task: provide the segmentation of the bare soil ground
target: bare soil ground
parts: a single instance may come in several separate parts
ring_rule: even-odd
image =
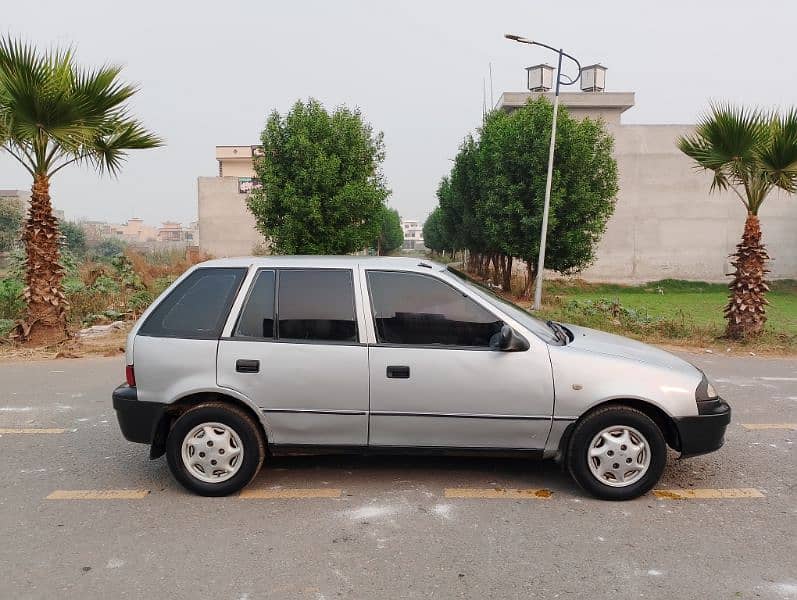
[[[114,329],[106,335],[99,337],[73,337],[68,340],[51,346],[32,348],[13,343],[0,344],[0,362],[40,360],[63,358],[79,358],[93,356],[109,356],[120,355],[124,353],[127,334],[132,327],[133,322],[128,322],[123,329]]]

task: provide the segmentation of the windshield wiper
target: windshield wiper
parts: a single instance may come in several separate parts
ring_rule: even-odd
[[[563,326],[556,322],[551,320],[547,320],[546,325],[554,332],[556,339],[566,344],[569,342],[570,338]]]

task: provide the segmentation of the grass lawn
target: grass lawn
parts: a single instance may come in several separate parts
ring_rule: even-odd
[[[603,329],[653,342],[710,347],[734,348],[786,354],[797,352],[797,281],[792,280],[772,282],[768,300],[766,333],[760,340],[747,344],[732,344],[722,339],[725,322],[722,311],[727,302],[728,291],[726,285],[674,280],[665,280],[638,286],[626,286],[607,284],[593,284],[577,281],[554,281],[546,284],[542,316],[548,318]]]
[[[545,291],[550,295],[560,296],[564,300],[618,300],[622,306],[648,312],[650,316],[658,316],[670,318],[680,318],[683,313],[697,325],[724,325],[723,310],[728,300],[728,290],[726,285],[674,280],[666,280],[639,286],[626,286],[603,284],[565,284],[554,281]],[[767,295],[770,305],[767,309],[768,327],[781,332],[797,334],[797,281],[789,280],[771,283],[771,292]]]

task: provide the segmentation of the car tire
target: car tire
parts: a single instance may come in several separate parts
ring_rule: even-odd
[[[577,483],[585,490],[597,498],[609,500],[629,500],[645,494],[659,481],[667,462],[667,445],[663,434],[658,425],[646,414],[629,406],[613,405],[595,410],[577,423],[569,441],[566,460],[567,468]]]
[[[207,403],[189,409],[178,418],[168,435],[166,443],[166,455],[171,472],[180,484],[190,491],[203,496],[225,496],[241,490],[258,474],[265,457],[265,440],[259,425],[246,411],[223,403]],[[207,466],[210,471],[203,471],[203,465]]]

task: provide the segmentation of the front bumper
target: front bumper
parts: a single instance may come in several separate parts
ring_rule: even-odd
[[[724,437],[726,429],[731,419],[731,407],[722,398],[717,398],[716,401],[701,403],[698,416],[681,417],[674,420],[678,433],[680,445],[681,458],[689,457],[707,453],[717,450],[724,444]]]
[[[115,389],[112,396],[113,404],[122,433],[126,439],[132,442],[151,444],[155,440],[157,429],[168,406],[162,403],[152,402],[143,402],[138,400],[136,388],[123,384]]]

